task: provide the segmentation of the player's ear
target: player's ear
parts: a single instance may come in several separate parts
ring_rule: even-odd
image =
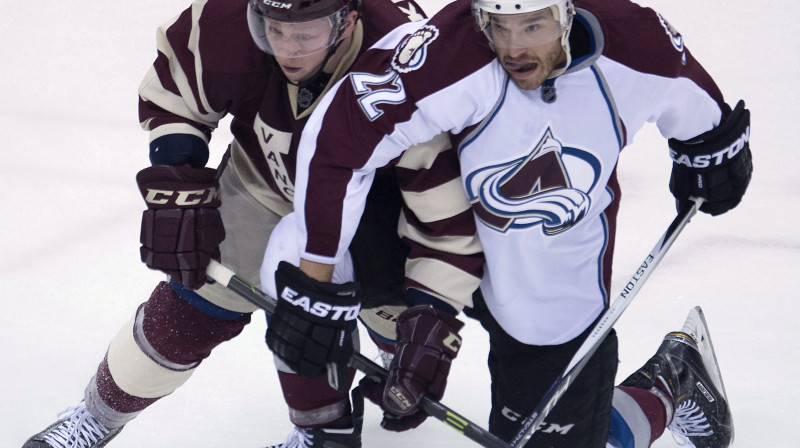
[[[351,11],[347,13],[346,19],[346,24],[344,29],[342,33],[341,39],[345,39],[350,36],[354,32],[356,24],[358,20],[359,14],[357,11]]]

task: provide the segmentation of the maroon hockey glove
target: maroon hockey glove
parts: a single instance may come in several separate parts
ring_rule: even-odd
[[[378,405],[384,410],[384,415],[380,426],[389,431],[401,432],[416,428],[424,422],[428,418],[428,414],[424,410],[420,409],[408,416],[400,417],[392,414],[385,410],[383,403],[383,399],[385,383],[369,377],[363,377],[359,383],[359,387],[366,398]]]
[[[197,289],[206,283],[206,268],[212,258],[220,259],[219,245],[225,237],[224,227],[218,210],[220,204],[218,183],[215,178],[216,171],[209,168],[176,167],[159,165],[146,168],[140,171],[136,177],[139,188],[148,208],[143,213],[140,240],[142,245],[140,251],[142,260],[149,268],[163,271],[176,281],[191,289]]]
[[[302,376],[315,378],[325,374],[330,363],[337,367],[328,374],[337,376],[335,383],[342,385],[350,382],[344,381],[349,377],[348,362],[354,353],[352,333],[356,328],[356,322],[360,309],[360,300],[357,296],[358,285],[353,282],[343,284],[323,283],[315,280],[290,263],[281,261],[275,275],[278,300],[275,310],[269,319],[266,341],[270,349],[295,372]]]
[[[433,399],[440,400],[443,396],[452,360],[455,358],[461,346],[461,339],[458,334],[464,323],[448,313],[436,309],[429,305],[417,305],[401,313],[397,321],[396,354],[392,361],[386,385],[382,387],[372,379],[366,378],[360,383],[365,397],[379,404],[386,413],[382,425],[385,429],[398,432],[417,427],[427,418],[427,414],[418,407],[423,396],[427,394]]]
[[[750,126],[750,112],[745,107],[743,101],[739,101],[735,108],[716,128],[687,141],[669,140],[670,151],[673,159],[673,168],[669,186],[678,203],[679,210],[692,197],[704,198],[705,202],[700,206],[700,211],[715,216],[726,212],[739,204],[749,184],[753,170],[751,153],[749,148]]]

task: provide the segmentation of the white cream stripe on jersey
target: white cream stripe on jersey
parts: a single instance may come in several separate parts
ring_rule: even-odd
[[[452,148],[448,133],[441,133],[428,142],[413,146],[406,151],[398,162],[397,167],[414,170],[427,169],[431,168],[438,154]]]
[[[406,263],[406,277],[427,287],[427,292],[446,302],[457,310],[461,310],[465,306],[472,306],[472,295],[479,285],[480,281],[477,277],[472,276],[448,263],[430,258],[421,258],[417,259],[409,259]],[[445,291],[447,295],[440,294],[436,291]],[[430,285],[436,285],[436,289],[432,289]]]
[[[199,42],[199,26],[194,26],[191,32],[188,45],[190,50],[195,56],[194,61],[198,94],[203,109],[210,112],[203,113],[197,102],[187,75],[178,64],[170,64],[171,76],[181,95],[176,95],[163,87],[154,68],[150,69],[140,85],[139,94],[142,99],[158,104],[162,108],[172,113],[204,125],[212,129],[216,128],[219,122],[225,116],[225,111],[213,111],[209,104],[204,91],[202,61],[198,48]],[[171,61],[178,59],[166,35],[167,30],[177,18],[159,27],[157,33],[157,49]],[[196,1],[192,6],[192,19],[195,23],[199,18],[206,1]],[[149,120],[141,124],[145,130],[149,130]]]
[[[456,178],[441,185],[422,192],[416,192],[402,191],[402,195],[405,202],[410,209],[414,210],[415,214],[420,221],[428,223],[439,221],[469,210],[470,206],[460,178]]]
[[[465,236],[448,235],[442,236],[434,236],[428,235],[420,231],[408,223],[404,213],[401,213],[399,220],[398,231],[399,235],[427,247],[433,247],[442,252],[460,255],[468,255],[481,253],[482,249],[480,242],[477,235]]]
[[[460,309],[467,305],[471,305],[471,295],[479,285],[480,279],[439,259],[425,257],[409,260],[406,265],[406,277],[425,286],[426,291],[443,300],[455,308]],[[426,223],[445,221],[470,210],[471,206],[459,176],[438,186],[421,191],[401,191],[405,204],[414,214],[417,220]],[[424,247],[434,248],[438,251],[458,255],[474,255],[482,251],[477,235],[462,236],[456,235],[432,236],[411,225],[403,211],[398,224],[398,232],[400,236],[408,239]],[[452,148],[448,133],[441,133],[428,142],[416,145],[404,152],[397,165],[399,168],[418,171],[430,169],[435,163],[440,154]]]
[[[194,369],[179,372],[160,366],[145,355],[136,343],[133,336],[134,320],[132,319],[125,324],[109,346],[107,358],[109,370],[117,386],[127,394],[143,398],[159,398],[171,393],[185,382],[193,373]]]

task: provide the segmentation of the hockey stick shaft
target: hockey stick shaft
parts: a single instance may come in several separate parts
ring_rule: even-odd
[[[652,272],[672,245],[674,241],[695,214],[703,201],[702,199],[695,199],[692,203],[681,210],[671,223],[668,228],[631,278],[625,285],[622,291],[596,323],[586,340],[581,345],[560,377],[554,382],[540,401],[531,415],[524,420],[519,431],[510,444],[515,448],[522,448],[535,432],[566,391],[574,379],[582,370],[625,310],[630,304]]]
[[[431,416],[443,422],[483,447],[494,448],[511,448],[511,445],[465,418],[440,402],[425,396],[421,402],[422,409]],[[207,269],[207,276],[236,293],[249,302],[263,310],[270,315],[274,312],[277,302],[258,288],[252,285],[218,262],[212,260]],[[363,372],[367,375],[385,381],[388,377],[388,371],[360,353],[356,352],[349,362],[351,366]]]

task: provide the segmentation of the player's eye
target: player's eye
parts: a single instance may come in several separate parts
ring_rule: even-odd
[[[532,34],[541,29],[541,26],[539,25],[530,25],[526,27],[524,31],[529,34]]]

